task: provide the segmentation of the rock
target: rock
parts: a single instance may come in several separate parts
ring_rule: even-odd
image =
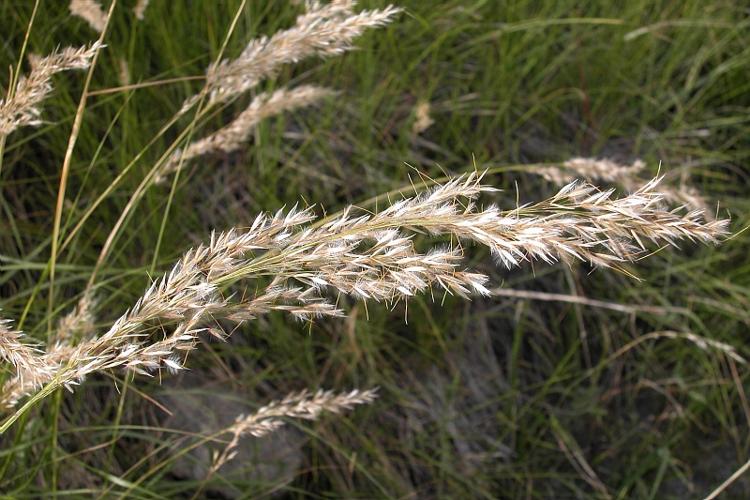
[[[234,458],[220,468],[203,490],[206,495],[227,498],[278,491],[293,480],[303,460],[302,446],[305,439],[300,431],[287,425],[262,438],[248,436],[241,438]],[[191,382],[195,382],[194,377],[180,377],[160,395],[159,399],[172,413],[163,423],[164,427],[208,436],[231,425],[238,415],[252,413],[255,408],[248,403],[256,399],[251,395],[237,392],[209,384],[191,386]],[[222,442],[208,442],[193,449],[176,460],[170,473],[177,478],[202,483],[208,474],[214,452],[223,450],[230,434],[221,435]],[[181,441],[174,453],[188,446],[187,442]]]

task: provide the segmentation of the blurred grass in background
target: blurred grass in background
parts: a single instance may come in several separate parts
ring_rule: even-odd
[[[301,388],[381,387],[381,398],[371,406],[296,431],[305,444],[291,476],[213,477],[212,483],[258,494],[281,490],[290,496],[332,497],[683,498],[708,493],[750,457],[748,367],[682,339],[635,340],[654,331],[687,332],[728,343],[745,355],[750,312],[750,234],[744,232],[717,248],[665,249],[633,269],[641,281],[612,272],[559,266],[503,271],[479,248],[472,263],[493,275],[496,286],[584,296],[622,304],[664,307],[663,313],[625,313],[571,304],[501,298],[445,301],[417,298],[394,309],[348,302],[349,318],[302,325],[278,314],[244,325],[226,344],[209,343],[191,355],[192,383],[209,382],[256,405]],[[211,231],[249,223],[256,213],[299,202],[315,203],[329,212],[430,175],[589,156],[647,160],[652,171],[678,171],[732,217],[735,233],[747,226],[750,213],[750,10],[730,1],[643,2],[431,1],[399,1],[406,10],[392,26],[363,36],[356,51],[335,59],[307,61],[286,69],[264,90],[290,83],[316,83],[342,92],[315,109],[302,110],[263,122],[245,151],[193,161],[175,184],[151,188],[123,227],[114,252],[97,278],[99,323],[105,325],[132,304],[150,280]],[[94,91],[126,87],[90,97],[74,156],[62,221],[63,239],[201,82],[184,77],[200,76],[217,53],[240,1],[171,2],[152,0],[143,22],[136,22],[127,2],[118,5],[90,88]],[[169,473],[172,460],[193,441],[159,427],[161,411],[150,398],[173,389],[140,377],[133,381],[96,377],[75,392],[48,399],[0,439],[0,491],[29,498],[47,493],[157,498],[190,495],[201,481]],[[47,338],[49,284],[45,274],[62,159],[83,83],[80,73],[55,78],[56,91],[44,105],[46,125],[9,136],[0,173],[0,308],[34,338]],[[171,132],[147,149],[58,256],[53,316],[68,312],[84,289],[104,240],[138,184],[176,135]],[[29,51],[44,55],[59,45],[83,45],[97,36],[83,21],[70,17],[65,2],[42,1],[29,38]],[[251,38],[288,26],[300,10],[288,1],[251,1],[246,4],[226,53],[235,56]],[[0,4],[3,64],[15,66],[34,2],[4,2]],[[521,170],[493,175],[488,181],[506,190],[497,199],[507,207],[537,199],[555,189]],[[413,133],[417,104],[428,101],[433,124],[421,134]],[[248,103],[246,98],[217,114],[204,130],[219,128]],[[740,480],[729,490],[737,496],[750,495],[750,481]],[[126,84],[178,80],[132,89]],[[361,7],[383,7],[384,2],[362,2]],[[195,408],[207,420],[210,406]]]

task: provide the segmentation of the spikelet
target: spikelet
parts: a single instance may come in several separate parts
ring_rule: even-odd
[[[23,387],[24,391],[16,393],[10,392],[6,394],[12,399],[3,404],[8,407],[18,401],[11,398],[19,398],[26,394],[38,389],[44,384],[48,382],[60,368],[59,364],[51,363],[46,359],[40,347],[25,341],[23,333],[12,329],[10,321],[2,319],[0,323],[0,358],[14,366],[15,374],[6,383],[6,387]],[[1,400],[7,395],[3,392],[0,396]]]
[[[578,179],[583,179],[590,182],[601,181],[621,184],[626,191],[634,191],[638,182],[638,176],[645,168],[646,164],[637,158],[631,165],[623,165],[608,159],[602,159],[577,157],[564,162],[561,167],[548,167],[538,168],[533,171],[559,187]]]
[[[107,19],[107,15],[100,3],[95,0],[71,0],[69,7],[69,9],[72,15],[79,17],[86,21],[93,29],[99,33],[102,33],[106,25]]]
[[[91,336],[95,330],[95,318],[93,314],[93,310],[96,305],[96,301],[90,293],[86,293],[81,298],[74,309],[59,320],[52,341],[52,345],[69,345],[78,338],[86,338]]]
[[[53,89],[51,81],[51,77],[55,74],[63,71],[88,68],[95,53],[102,46],[98,41],[87,47],[74,48],[68,47],[41,58],[37,56],[32,59],[32,68],[28,75],[19,78],[13,93],[9,99],[0,101],[0,136],[4,136],[23,126],[39,126],[42,122],[40,105]]]
[[[242,147],[249,139],[254,129],[261,121],[275,115],[298,108],[311,105],[326,97],[333,95],[331,90],[319,87],[306,85],[290,89],[283,88],[270,93],[262,93],[255,97],[247,108],[234,119],[231,123],[214,133],[187,146],[184,150],[180,149],[176,150],[155,175],[155,183],[159,184],[163,182],[165,177],[177,171],[182,164],[200,156],[215,152],[229,153]]]
[[[377,391],[373,390],[362,391],[358,390],[337,394],[331,391],[318,390],[315,394],[305,391],[289,394],[283,400],[271,402],[249,416],[239,415],[228,431],[240,436],[249,434],[255,437],[261,437],[267,434],[267,424],[269,420],[277,420],[281,418],[293,418],[309,420],[315,420],[323,413],[339,413],[345,410],[349,410],[358,405],[370,403],[375,400]]]
[[[11,321],[4,319],[0,319],[0,358],[14,366],[17,370],[32,369],[40,365],[40,355],[43,351],[27,342],[22,341],[24,334],[11,328]]]
[[[133,13],[138,20],[140,21],[144,20],[145,16],[145,12],[149,4],[149,0],[139,0],[133,8]]]
[[[643,179],[640,175],[645,168],[645,163],[640,160],[636,160],[630,165],[623,165],[608,159],[584,158],[577,157],[564,162],[561,167],[538,167],[530,171],[542,176],[548,181],[558,186],[562,186],[577,179],[583,179],[589,182],[605,182],[615,184],[624,190],[630,192],[636,191],[647,183],[649,179]],[[664,185],[659,188],[665,201],[674,205],[683,205],[691,209],[704,211],[705,216],[708,220],[713,218],[708,202],[695,188],[683,184],[678,187]]]
[[[127,60],[123,58],[118,58],[118,79],[121,86],[127,86],[131,84],[131,78],[129,66]]]
[[[353,390],[347,393],[338,393],[320,390],[313,394],[307,391],[289,394],[282,400],[272,402],[250,415],[239,415],[233,424],[226,429],[224,433],[230,433],[232,437],[223,450],[214,454],[209,472],[209,476],[216,472],[219,468],[236,456],[236,449],[242,436],[249,435],[256,437],[264,437],[284,425],[284,418],[292,418],[310,420],[315,420],[323,413],[331,413],[338,414],[345,410],[351,410],[355,405],[368,404],[376,399],[376,390]]]
[[[416,135],[420,134],[429,128],[434,122],[430,115],[430,105],[428,101],[420,101],[416,106],[414,112],[415,118],[412,127],[412,133]]]

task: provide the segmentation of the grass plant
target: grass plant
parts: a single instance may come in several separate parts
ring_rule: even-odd
[[[261,495],[353,497],[682,498],[687,496],[746,495],[750,416],[745,338],[750,319],[747,162],[750,155],[750,20],[740,6],[722,0],[588,5],[565,2],[410,1],[246,2],[45,1],[0,3],[0,24],[7,35],[1,56],[9,68],[0,105],[0,309],[0,404],[0,491],[11,497],[73,496],[144,498]],[[226,397],[234,402],[195,409],[196,427],[171,427],[181,383],[199,398]],[[269,466],[282,441],[296,437],[286,475]],[[254,443],[265,443],[266,461],[242,454]],[[192,474],[176,473],[187,462]]]

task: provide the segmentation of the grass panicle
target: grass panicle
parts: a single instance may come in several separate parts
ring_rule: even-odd
[[[592,183],[604,182],[617,185],[622,189],[629,192],[637,191],[649,182],[649,179],[644,179],[641,175],[647,165],[642,160],[636,160],[630,165],[623,165],[609,159],[601,159],[576,157],[565,162],[560,166],[553,166],[536,168],[530,170],[540,175],[548,181],[559,186],[564,185],[578,179],[583,179]],[[708,202],[697,189],[683,183],[677,187],[665,184],[659,188],[665,202],[674,205],[683,205],[694,210],[702,210],[707,218],[713,217]]]
[[[637,191],[621,198],[613,198],[613,190],[602,191],[584,182],[571,182],[550,199],[504,211],[493,205],[482,209],[477,204],[478,195],[496,190],[481,183],[483,176],[474,173],[451,180],[417,195],[397,201],[376,214],[355,214],[355,207],[345,208],[341,215],[315,225],[312,209],[279,211],[272,215],[258,215],[248,230],[212,234],[210,242],[188,251],[169,273],[153,283],[141,298],[102,335],[63,350],[53,350],[27,361],[0,392],[0,401],[7,410],[47,382],[71,388],[92,373],[122,367],[144,374],[162,369],[182,370],[186,354],[194,348],[207,320],[222,317],[238,322],[254,319],[273,310],[284,311],[300,319],[344,314],[326,299],[326,288],[364,300],[393,303],[434,288],[463,297],[473,294],[490,295],[487,275],[463,269],[464,245],[434,246],[427,252],[418,251],[413,238],[416,229],[438,238],[449,237],[458,242],[471,242],[486,246],[507,269],[535,259],[546,263],[582,261],[598,267],[614,267],[640,259],[648,249],[644,242],[674,245],[681,240],[715,243],[726,234],[727,220],[704,221],[701,211],[682,212],[664,209],[657,177]],[[250,299],[247,280],[271,279],[270,285]],[[156,322],[174,325],[171,331],[159,341],[149,341]],[[70,330],[81,329],[75,323],[86,323],[86,303],[63,327]],[[222,292],[226,287],[241,282],[246,284],[239,302]]]
[[[19,127],[28,126],[38,126],[42,124],[40,103],[53,91],[52,76],[60,72],[71,70],[88,68],[94,55],[103,45],[97,41],[87,46],[76,48],[69,47],[55,51],[44,57],[36,57],[32,59],[32,67],[29,73],[19,77],[15,87],[6,99],[0,101],[0,136],[7,136]]]
[[[229,442],[221,451],[217,450],[212,458],[212,464],[209,470],[209,475],[213,474],[220,468],[236,456],[236,451],[241,437],[248,435],[258,438],[263,437],[275,431],[286,423],[284,419],[292,418],[296,419],[315,420],[323,413],[339,414],[345,410],[351,410],[354,406],[371,403],[376,399],[377,391],[373,390],[360,391],[355,389],[347,393],[337,393],[322,390],[312,393],[305,391],[290,394],[280,400],[269,403],[250,415],[239,415],[231,426],[223,432],[231,435]]]
[[[294,26],[276,33],[269,37],[264,36],[251,41],[236,59],[225,59],[211,65],[206,72],[206,84],[201,94],[208,95],[210,105],[226,101],[250,90],[263,80],[274,76],[283,65],[296,62],[314,56],[322,57],[339,55],[353,48],[352,41],[362,35],[366,30],[383,26],[402,10],[390,5],[382,9],[354,12],[355,2],[351,0],[337,0],[327,4],[315,1],[306,3],[306,12],[298,17]],[[196,96],[186,102],[182,109],[188,109],[200,96]]]
[[[191,160],[204,155],[221,152],[228,153],[238,150],[248,141],[258,123],[268,118],[284,112],[311,105],[334,94],[331,90],[310,85],[304,85],[289,89],[284,88],[271,92],[264,92],[255,97],[246,109],[227,125],[219,130],[199,140],[193,142],[183,149],[178,148],[162,166],[155,176],[154,182],[158,184],[163,183],[166,177],[178,170],[180,166]]]
[[[95,0],[71,0],[69,8],[71,14],[80,18],[87,22],[92,29],[99,33],[102,33],[107,23],[107,14],[100,3]]]

